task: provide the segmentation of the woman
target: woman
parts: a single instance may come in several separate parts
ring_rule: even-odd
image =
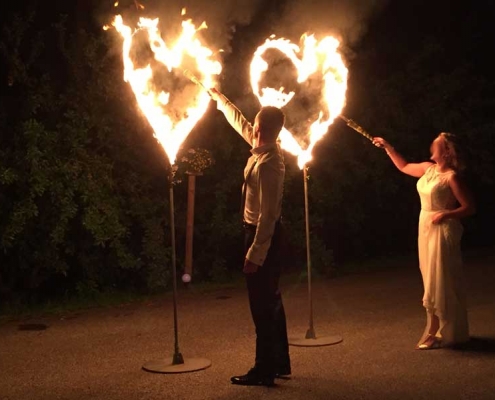
[[[458,176],[461,164],[455,136],[449,133],[441,133],[432,143],[430,149],[432,162],[408,163],[384,138],[376,137],[372,140],[376,146],[384,148],[394,164],[401,172],[418,178],[417,187],[421,202],[421,210],[419,218],[418,247],[420,268],[423,280],[424,289],[423,304],[427,313],[427,324],[423,335],[415,349],[424,350],[454,345],[469,341],[469,331],[463,281],[462,262],[460,244],[463,229],[459,219],[474,214],[475,208],[471,195]]]

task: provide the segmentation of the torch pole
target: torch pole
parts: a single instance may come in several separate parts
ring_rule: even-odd
[[[174,365],[181,364],[185,363],[183,357],[179,350],[178,329],[177,297],[177,283],[176,260],[175,230],[175,217],[173,183],[172,173],[169,178],[169,186],[170,218],[171,237],[172,255],[173,298],[173,305],[174,327],[174,337],[175,341],[174,348],[174,353],[172,363]]]
[[[306,249],[307,259],[308,300],[309,304],[309,325],[304,338],[297,338],[289,339],[289,344],[294,346],[305,347],[319,347],[337,344],[343,341],[342,337],[337,335],[317,337],[314,328],[313,303],[312,284],[312,269],[311,260],[310,239],[309,216],[308,184],[308,171],[309,167],[305,165],[303,168],[304,190],[305,210]]]
[[[372,142],[374,138],[370,134],[354,121],[353,120],[342,115],[339,115],[340,118],[345,121],[345,122],[349,127],[353,129],[367,139]]]
[[[190,282],[192,278],[193,252],[194,221],[195,203],[195,195],[196,177],[202,175],[202,172],[189,171],[187,172],[188,178],[188,187],[187,206],[186,229],[185,257],[184,270],[182,277],[183,284],[187,286]]]
[[[173,168],[171,168],[169,179],[169,198],[170,220],[172,255],[172,269],[173,303],[174,340],[174,355],[170,358],[151,361],[142,366],[144,371],[158,373],[181,373],[192,372],[205,369],[211,366],[211,361],[203,358],[191,358],[184,360],[179,348],[178,322],[177,299],[177,282],[176,259],[175,232],[175,215],[174,204],[173,179],[174,175]]]
[[[373,142],[373,136],[370,134],[363,128],[354,121],[353,120],[342,115],[339,115],[340,118],[346,122],[347,126],[348,126],[353,129],[371,142]],[[377,145],[377,147],[384,149],[382,145]]]
[[[312,278],[311,273],[312,269],[311,264],[310,238],[309,217],[308,192],[308,174],[307,176],[308,167],[304,166],[303,170],[304,188],[305,210],[305,218],[306,240],[307,269],[308,291],[309,315],[309,327],[304,338],[309,339],[315,339],[316,337],[314,326],[313,313],[312,290]]]

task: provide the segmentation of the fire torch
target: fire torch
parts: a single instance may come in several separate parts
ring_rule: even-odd
[[[197,85],[200,86],[207,91],[209,91],[203,84],[203,83],[199,81],[197,77],[189,70],[187,69],[185,69],[181,72],[183,72],[184,76],[190,80]]]
[[[342,115],[339,115],[340,118],[345,121],[348,126],[353,129],[364,137],[372,142],[373,142],[373,136],[371,135],[353,120],[346,117]]]

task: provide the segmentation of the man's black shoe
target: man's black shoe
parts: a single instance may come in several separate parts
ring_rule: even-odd
[[[251,373],[247,373],[249,374],[239,376],[235,376],[231,377],[231,382],[232,384],[248,386],[268,386],[266,387],[274,386],[274,378],[267,376],[261,376],[257,374]]]
[[[290,365],[289,367],[281,367],[277,368],[275,375],[275,378],[284,379],[290,379],[291,371]]]

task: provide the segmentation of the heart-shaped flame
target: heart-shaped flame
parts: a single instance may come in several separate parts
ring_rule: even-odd
[[[251,64],[250,73],[252,90],[262,106],[273,106],[281,108],[285,107],[295,96],[295,91],[286,93],[283,86],[278,89],[268,87],[260,88],[260,83],[264,73],[266,73],[269,67],[263,56],[267,50],[274,49],[283,53],[293,64],[297,72],[297,82],[301,84],[307,81],[309,77],[317,72],[321,73],[323,83],[321,96],[323,108],[319,111],[319,116],[311,125],[308,132],[301,132],[309,144],[303,149],[291,132],[284,127],[280,135],[281,144],[282,148],[298,157],[298,164],[301,169],[312,159],[311,154],[315,144],[323,137],[332,123],[340,114],[345,104],[348,71],[338,49],[340,44],[338,40],[329,36],[319,41],[312,35],[303,35],[303,46],[302,53],[299,46],[287,39],[271,37],[255,51]]]
[[[221,63],[213,59],[213,52],[200,41],[196,34],[199,30],[207,28],[205,22],[197,29],[190,19],[182,22],[182,32],[173,45],[169,46],[163,39],[158,28],[159,19],[141,18],[137,29],[133,31],[129,26],[125,25],[120,15],[115,17],[112,24],[121,35],[123,39],[124,80],[129,83],[136,97],[138,104],[154,131],[154,135],[164,149],[171,164],[175,163],[177,153],[182,143],[208,108],[210,97],[206,91],[200,89],[183,76],[182,71],[187,68],[199,71],[196,75],[200,83],[207,87],[213,87],[215,83],[215,77],[221,73]],[[144,32],[147,39],[146,48],[151,50],[155,61],[166,67],[169,73],[166,77],[168,85],[176,88],[168,92],[158,87],[157,79],[150,64],[143,67],[135,66],[144,60],[133,60],[132,53],[134,35],[139,32]],[[173,74],[174,70],[179,70],[179,74]],[[181,78],[183,86],[179,86]]]

